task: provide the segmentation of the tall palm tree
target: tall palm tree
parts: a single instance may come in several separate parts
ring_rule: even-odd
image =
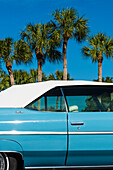
[[[16,64],[21,64],[22,62],[26,64],[26,63],[31,61],[32,55],[32,53],[29,47],[28,45],[27,47],[27,43],[21,40],[14,42],[12,38],[9,37],[1,40],[0,41],[0,55],[2,62],[4,62],[6,65],[6,67],[8,71],[10,79],[11,86],[14,85],[14,78],[12,70],[12,65],[13,61],[16,61]]]
[[[8,38],[0,40],[0,51],[1,57],[3,62],[5,62],[7,70],[8,70],[9,76],[11,81],[11,85],[14,85],[14,79],[12,69],[12,65],[13,59],[12,55],[13,45],[13,39],[9,37]]]
[[[101,33],[99,33],[96,35],[88,38],[88,46],[83,46],[82,51],[82,52],[86,57],[90,57],[92,60],[92,62],[98,62],[98,78],[99,82],[102,82],[102,66],[103,58],[104,54],[108,59],[108,57],[112,57],[113,55],[113,40],[111,38],[100,32]]]
[[[67,56],[66,58],[67,52],[67,46],[68,40],[73,38],[77,40],[75,41],[82,42],[87,36],[89,31],[88,30],[87,22],[88,20],[83,17],[85,16],[80,17],[79,18],[78,13],[75,9],[71,8],[72,9],[67,8],[65,11],[65,9],[61,10],[57,10],[52,13],[53,17],[53,21],[50,22],[50,26],[53,27],[53,30],[58,30],[60,35],[61,35],[63,43],[63,70],[64,68],[63,75],[63,80],[67,80]]]
[[[29,45],[29,46],[34,53],[35,51],[36,58],[38,62],[38,82],[41,82],[42,80],[42,65],[45,61],[47,58],[49,62],[51,62],[60,61],[62,58],[60,53],[57,49],[58,45],[59,45],[60,37],[57,36],[57,32],[55,30],[52,35],[49,30],[49,25],[47,24],[34,24],[36,25],[29,24],[28,26],[27,24],[25,31],[24,30],[21,34],[21,38],[27,41]]]

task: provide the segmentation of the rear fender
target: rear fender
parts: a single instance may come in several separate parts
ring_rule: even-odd
[[[18,142],[12,140],[2,139],[0,141],[0,152],[12,152],[21,153],[19,154],[23,155],[23,150],[21,146]]]

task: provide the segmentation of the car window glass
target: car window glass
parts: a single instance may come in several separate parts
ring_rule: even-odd
[[[113,89],[110,87],[102,86],[98,87],[100,86],[80,86],[76,87],[72,86],[73,87],[64,87],[63,90],[64,94],[66,97],[67,102],[68,106],[70,112],[91,112],[110,111],[108,112],[113,111]]]
[[[98,111],[99,109],[99,108],[95,101],[93,100],[95,99],[91,99],[91,96],[67,96],[66,98],[68,103],[69,111],[72,112],[78,112],[93,111]]]
[[[61,92],[60,89],[56,88],[58,89],[53,89],[46,93],[40,98],[36,100],[27,106],[26,108],[31,109],[37,110],[40,111],[44,111],[59,112],[65,112],[66,110],[66,108],[64,100]]]

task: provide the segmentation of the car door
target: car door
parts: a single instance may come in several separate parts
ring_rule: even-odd
[[[100,165],[98,166],[107,165],[113,165],[113,89],[109,86],[90,86],[80,86],[76,87],[72,86],[74,87],[69,87],[63,88],[64,94],[65,94],[68,105],[69,112],[68,115],[68,153],[66,166],[95,166]]]
[[[24,141],[23,139],[20,143],[23,148],[24,152],[25,167],[28,166],[28,167],[47,166],[64,166],[65,164],[66,155],[67,151],[67,115],[65,103],[62,95],[60,89],[57,88],[49,91],[38,99],[34,101],[27,106],[23,116],[24,116],[24,121],[27,117],[27,121],[31,121],[31,124],[30,122],[28,127],[26,122],[24,126],[24,131],[27,131],[32,133],[25,136],[24,137]]]

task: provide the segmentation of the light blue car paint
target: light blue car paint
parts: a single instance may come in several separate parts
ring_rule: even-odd
[[[23,154],[23,150],[20,144],[15,141],[7,139],[0,139],[0,151],[5,152],[3,151],[10,152],[17,152],[21,154],[22,156]]]
[[[69,143],[68,156],[66,165],[71,165],[71,166],[75,165],[80,166],[78,165],[84,166],[82,165],[86,166],[107,165],[113,165],[113,134],[110,135],[106,134],[102,134],[98,135],[91,133],[93,134],[86,135],[88,134],[80,135],[69,135]],[[108,132],[113,131],[113,112],[78,112],[74,113],[70,113],[68,114],[69,126],[69,132]],[[71,125],[72,122],[82,122],[85,124],[83,125]]]
[[[28,132],[26,131],[39,132],[37,131],[46,132],[65,132],[65,134],[43,135],[0,135],[0,150],[3,151],[4,149],[9,151],[10,149],[14,150],[18,152],[22,152],[24,161],[24,166],[34,167],[37,166],[80,166],[113,165],[113,134],[110,135],[106,134],[100,135],[92,134],[88,135],[84,134],[85,135],[79,135],[81,134],[75,135],[69,134],[69,132],[106,132],[113,131],[113,112],[83,112],[85,113],[80,112],[68,113],[68,128],[67,125],[67,113],[49,112],[44,112],[32,111],[25,109],[0,109],[0,131],[21,131]],[[84,125],[71,125],[72,122],[84,122]],[[67,143],[68,145],[68,151],[66,165],[65,162],[67,150]],[[16,111],[21,111],[24,113],[16,113]],[[69,131],[67,136],[67,127]],[[69,140],[66,138],[69,137]]]
[[[9,131],[13,131],[30,132],[28,131],[35,132],[39,132],[37,131],[46,132],[65,132],[65,134],[61,135],[63,134],[57,135],[59,134],[50,135],[46,134],[42,135],[0,135],[0,139],[12,140],[16,141],[21,145],[23,149],[24,165],[27,166],[42,166],[40,165],[47,166],[64,166],[65,164],[66,155],[67,149],[67,113],[49,112],[44,112],[32,111],[25,109],[1,109],[0,116],[1,120],[0,125],[0,131],[5,131],[5,132]],[[20,110],[24,113],[16,113],[16,111],[20,111]]]

